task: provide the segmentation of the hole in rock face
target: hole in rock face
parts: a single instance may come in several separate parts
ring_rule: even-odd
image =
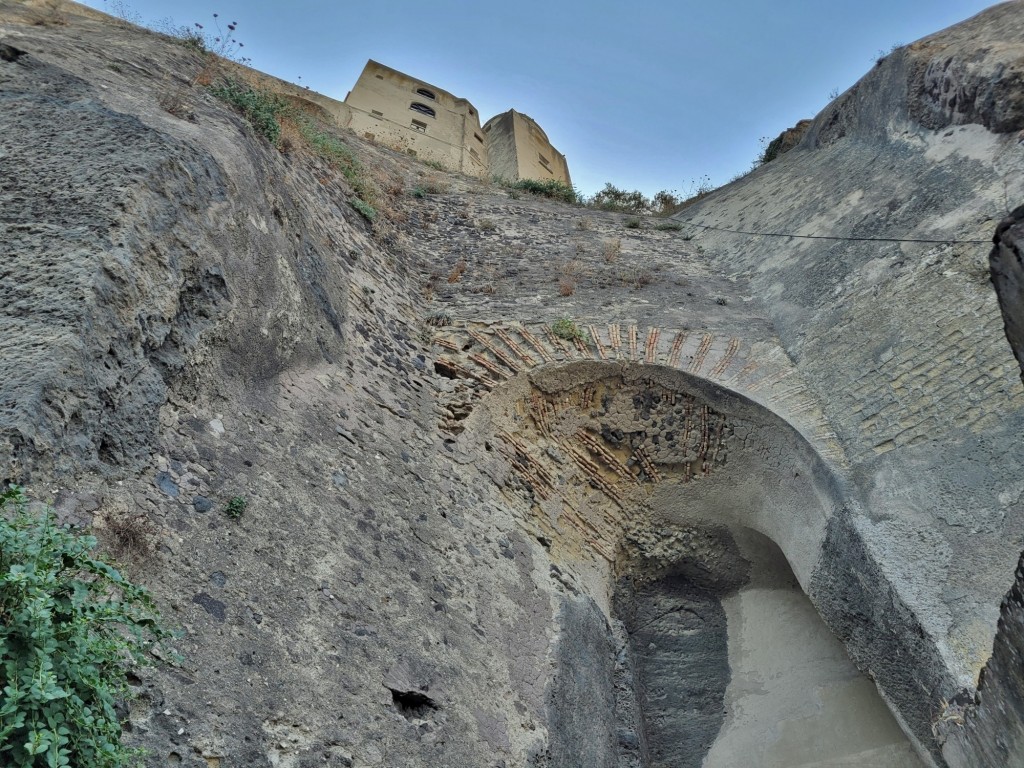
[[[396,709],[408,719],[426,717],[434,710],[440,709],[438,703],[423,692],[412,690],[403,691],[390,688],[392,695],[392,699]]]
[[[454,380],[458,380],[459,376],[457,372],[443,361],[435,361],[434,366],[435,373],[445,378]]]

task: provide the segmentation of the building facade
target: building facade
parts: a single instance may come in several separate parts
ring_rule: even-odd
[[[404,151],[421,159],[440,163],[447,168],[483,178],[489,175],[487,147],[477,111],[469,102],[437,87],[370,60],[344,102],[353,110],[349,127],[361,137]]]
[[[527,115],[511,109],[488,120],[483,129],[486,137],[490,160],[491,175],[512,181],[524,179],[555,180],[572,185],[565,156],[554,148],[543,129]]]
[[[481,179],[493,176],[512,181],[524,179],[555,180],[571,184],[566,158],[552,146],[546,134],[534,120],[525,114],[512,110],[493,117],[481,128],[479,114],[470,102],[435,86],[374,61],[370,59],[344,103],[350,113],[346,125],[364,138]]]

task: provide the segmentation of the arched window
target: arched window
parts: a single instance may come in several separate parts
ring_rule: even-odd
[[[410,109],[431,117],[436,117],[436,113],[434,109],[424,104],[418,102],[414,102],[410,105]]]
[[[431,91],[425,88],[418,88],[416,91],[417,94],[422,96],[431,100],[436,100],[436,95]]]

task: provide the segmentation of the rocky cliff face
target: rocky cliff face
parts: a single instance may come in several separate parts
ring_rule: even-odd
[[[999,301],[1004,324],[1004,332],[1024,375],[1024,255],[1021,248],[1024,243],[1024,206],[1014,210],[997,228],[994,238],[994,246],[989,256],[991,279]]]
[[[74,9],[66,26],[32,26],[23,4],[0,3],[0,337],[0,479],[20,481],[70,523],[91,525],[183,630],[181,666],[142,675],[128,737],[150,750],[154,766],[597,766],[878,764],[983,764],[985,735],[944,757],[932,727],[948,703],[970,697],[993,644],[1000,596],[1021,548],[1024,510],[1019,451],[1024,394],[978,248],[1021,185],[1014,71],[1024,37],[1023,4],[1010,2],[893,55],[818,117],[794,150],[676,216],[681,229],[625,228],[623,217],[533,199],[422,167],[411,158],[346,136],[381,207],[371,224],[352,207],[350,183],[318,153],[272,147],[227,106],[192,84],[202,62],[176,42]],[[753,238],[724,230],[882,239]],[[249,503],[237,522],[221,511],[234,495]],[[876,682],[891,714],[846,655]],[[166,112],[168,88],[185,108]]]

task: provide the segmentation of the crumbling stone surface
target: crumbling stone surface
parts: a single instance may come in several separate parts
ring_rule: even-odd
[[[812,120],[804,119],[797,122],[795,126],[784,131],[766,146],[763,159],[768,162],[796,147],[807,133],[812,125]]]
[[[1015,570],[1015,581],[1002,601],[997,634],[991,658],[983,670],[975,701],[955,700],[948,702],[938,718],[937,731],[947,741],[942,751],[951,764],[996,766],[1020,764],[1024,759],[1024,633],[1024,554]]]

